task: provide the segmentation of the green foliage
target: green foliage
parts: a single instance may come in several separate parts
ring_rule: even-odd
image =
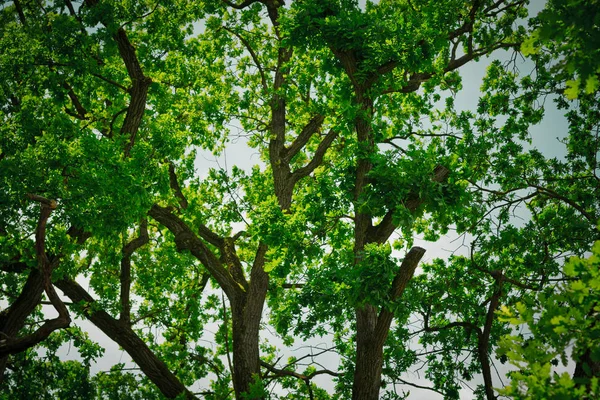
[[[517,329],[522,325],[527,329],[518,335],[506,335],[500,340],[499,354],[507,356],[508,361],[518,369],[510,373],[511,384],[498,391],[502,394],[519,399],[554,398],[575,399],[598,397],[600,388],[597,376],[592,375],[590,365],[584,364],[585,378],[574,378],[567,372],[558,372],[552,367],[561,364],[565,365],[569,359],[578,362],[588,351],[590,361],[597,363],[600,359],[599,343],[600,331],[596,316],[599,310],[598,299],[600,295],[600,242],[596,242],[589,257],[585,258],[572,257],[563,267],[564,281],[549,290],[541,291],[531,302],[517,303],[513,308],[503,307],[499,313],[499,320],[509,322]]]
[[[267,391],[263,382],[259,377],[255,376],[254,381],[250,386],[249,391],[242,394],[242,399],[259,399],[264,398],[269,395],[268,391]]]
[[[381,399],[407,398],[406,373],[419,368],[441,396],[457,400],[460,388],[477,382],[485,360],[508,360],[519,368],[501,393],[512,398],[566,398],[598,392],[597,376],[584,381],[552,373],[553,360],[597,358],[598,244],[591,257],[564,262],[567,255],[583,256],[600,236],[595,226],[600,215],[598,165],[600,111],[598,85],[598,1],[551,0],[525,33],[526,8],[523,1],[410,1],[302,0],[283,2],[110,0],[97,2],[11,2],[0,9],[0,293],[2,304],[16,304],[40,258],[40,243],[36,243],[41,207],[28,199],[32,193],[58,202],[47,223],[44,251],[55,263],[51,281],[77,280],[95,301],[72,301],[70,315],[88,318],[95,312],[112,322],[113,338],[125,331],[139,337],[185,388],[200,388],[206,399],[233,399],[231,357],[234,327],[260,326],[260,358],[283,371],[262,367],[243,398],[351,398],[356,361],[356,309],[373,309],[375,318],[391,311],[394,321],[385,336]],[[165,396],[154,384],[159,377],[128,371],[121,363],[91,377],[89,368],[104,352],[74,320],[70,328],[57,331],[36,347],[10,357],[1,398],[159,399]],[[400,271],[401,257],[419,237],[432,243],[452,231],[463,235],[471,253],[424,261],[400,298],[392,299],[391,286]],[[531,75],[500,59],[489,62],[475,109],[463,110],[456,94],[464,88],[459,67],[501,49],[519,49],[537,68]],[[570,126],[564,136],[564,158],[550,158],[531,145],[530,128],[543,120],[547,93],[551,93]],[[294,343],[330,340],[333,348],[315,357],[287,356]],[[17,336],[33,333],[45,321],[50,305],[39,305],[24,318]],[[341,358],[334,371],[321,371],[320,360],[334,351]],[[253,153],[250,167],[231,149],[245,142]],[[62,361],[59,356],[66,343],[75,347],[81,361]],[[159,207],[176,221],[173,228],[150,215]],[[334,390],[325,390],[314,377],[333,374]],[[449,177],[433,179],[439,166],[449,169]],[[253,301],[262,302],[248,317],[246,305]],[[528,326],[526,331],[509,333],[515,324]],[[9,307],[0,314],[0,329],[5,325]],[[497,316],[491,299],[505,306]],[[264,279],[264,293],[251,285]],[[276,335],[284,346],[265,342]],[[473,395],[484,399],[485,391],[479,386]],[[147,93],[138,94],[142,82],[148,85]],[[234,288],[220,287],[230,277]]]
[[[551,70],[566,81],[565,96],[570,99],[575,99],[581,94],[590,94],[600,89],[600,83],[599,79],[600,69],[597,64],[597,60],[600,53],[600,43],[597,38],[600,34],[599,26],[600,16],[599,9],[600,3],[595,0],[586,1],[568,0],[550,0],[534,21],[534,27],[536,28],[527,40],[523,42],[522,51],[524,55],[534,55],[549,52],[554,58]]]

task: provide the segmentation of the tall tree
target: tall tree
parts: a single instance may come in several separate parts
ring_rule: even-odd
[[[537,33],[524,43],[525,0],[398,1],[308,0],[134,1],[10,1],[1,9],[0,69],[0,260],[2,295],[8,306],[0,315],[0,373],[6,393],[16,394],[27,379],[32,380],[27,396],[61,397],[79,378],[84,383],[77,395],[103,398],[121,392],[133,398],[269,398],[274,387],[290,390],[280,398],[402,398],[395,385],[409,384],[403,375],[412,365],[424,365],[432,390],[447,398],[458,398],[461,382],[471,382],[481,372],[480,398],[495,399],[492,354],[504,357],[522,342],[505,338],[516,311],[528,317],[540,302],[554,310],[573,274],[560,275],[565,254],[583,255],[598,237],[597,154],[597,68],[588,57],[572,56],[595,44],[571,19],[562,2],[552,2],[531,28]],[[528,128],[542,119],[543,109],[536,102],[550,92],[573,97],[572,81],[587,82],[576,108],[561,96],[558,104],[568,110],[567,161],[549,159],[529,145]],[[477,110],[459,111],[454,96],[462,87],[459,68],[503,49],[515,54],[521,47],[536,64],[536,75],[520,77],[510,63],[493,62],[488,69]],[[333,332],[333,351],[343,357],[337,370],[322,368],[312,354],[282,361],[279,348],[261,344],[268,323],[287,344]],[[142,374],[129,374],[120,364],[91,378],[90,365],[102,352],[72,321],[85,317],[129,354]],[[433,242],[452,228],[473,238],[470,255],[419,264],[429,248],[413,246],[417,234]],[[243,139],[261,159],[250,169],[226,165],[208,169],[201,155],[228,156],[228,145]],[[576,379],[579,391],[596,383],[594,338],[578,343]],[[552,11],[565,18],[575,44],[571,47],[553,41],[541,24],[554,22]],[[58,361],[59,345],[73,341],[83,356],[83,363]],[[557,75],[548,53],[554,49],[576,61]],[[331,375],[337,384],[333,395],[314,383],[318,375]],[[594,328],[595,302],[589,301],[580,319]],[[511,214],[520,205],[528,221],[516,225]],[[54,289],[59,288],[70,301],[64,303]],[[583,281],[596,293],[588,272]],[[59,315],[46,320],[50,307]]]
[[[298,42],[327,47],[344,75],[346,87],[344,99],[351,111],[348,117],[355,133],[353,154],[352,179],[353,259],[353,269],[366,271],[381,268],[382,249],[396,229],[403,228],[410,244],[413,227],[410,220],[429,212],[453,213],[452,197],[444,194],[451,166],[442,141],[423,142],[419,138],[420,118],[431,115],[436,87],[456,76],[453,72],[470,61],[498,49],[518,46],[520,37],[510,26],[524,11],[523,2],[473,2],[466,5],[462,3],[422,3],[415,7],[411,3],[397,4],[391,2],[367,3],[364,11],[353,1],[305,2],[294,7],[296,23],[292,35]],[[392,275],[394,280],[382,279],[375,295],[371,286],[356,284],[359,299],[356,305],[356,357],[352,390],[352,399],[379,399],[383,361],[383,350],[393,318],[393,311],[426,249],[414,247],[407,253],[403,262]],[[394,142],[399,140],[411,141],[406,151]],[[384,142],[396,147],[391,150],[382,150]],[[435,222],[444,229],[449,220]],[[418,92],[423,84],[423,93]]]

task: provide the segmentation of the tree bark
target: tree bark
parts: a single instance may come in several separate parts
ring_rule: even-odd
[[[33,194],[27,194],[29,199],[40,203],[40,212],[35,235],[35,249],[37,261],[37,268],[32,270],[16,301],[0,316],[0,381],[2,383],[8,355],[24,351],[44,340],[54,331],[68,326],[71,321],[67,310],[65,306],[57,295],[51,282],[52,271],[58,263],[58,258],[50,259],[46,253],[46,228],[48,219],[53,211],[57,206],[57,201]],[[59,314],[57,318],[47,321],[33,333],[19,338],[15,337],[23,327],[27,318],[40,303],[45,290],[49,299]]]
[[[357,351],[352,396],[352,400],[375,400],[379,398],[383,360],[383,347],[387,338],[393,317],[393,311],[383,308],[377,314],[377,308],[369,303],[356,311],[357,325]],[[390,301],[396,301],[400,298],[425,252],[424,248],[414,247],[407,254],[393,281],[390,293]]]
[[[187,250],[199,260],[218,283],[225,293],[231,305],[232,311],[233,345],[233,380],[236,399],[242,399],[244,393],[248,392],[256,377],[260,377],[259,342],[260,323],[269,282],[268,274],[263,271],[267,246],[261,243],[258,247],[250,274],[250,281],[246,280],[241,264],[236,252],[232,238],[221,238],[206,227],[201,228],[199,232],[203,239],[216,246],[219,250],[221,257],[217,257],[208,247],[189,227],[186,223],[168,209],[154,205],[149,212],[151,216],[171,231],[175,238],[178,250]]]
[[[377,309],[373,306],[368,304],[356,311],[357,331],[356,356],[356,361],[352,393],[352,400],[375,400],[379,398],[379,394],[381,383],[381,377],[383,362],[383,346],[380,346],[375,335],[375,330],[377,323]]]
[[[0,316],[0,331],[2,334],[2,340],[5,337],[14,337],[23,326],[26,319],[40,302],[44,288],[42,274],[36,269],[32,269],[22,290],[16,301],[6,310],[4,310]],[[3,381],[6,364],[8,360],[8,356],[0,358],[0,383]]]
[[[250,275],[250,282],[247,295],[231,304],[232,308],[234,387],[237,399],[257,399],[261,397],[246,397],[242,395],[249,392],[251,386],[260,376],[259,339],[260,324],[267,291],[269,284],[269,277],[264,271],[265,256],[267,249],[266,244],[259,244],[255,257]]]
[[[196,399],[170,370],[163,361],[158,358],[142,339],[140,339],[127,323],[114,318],[102,310],[97,310],[94,306],[95,300],[76,282],[72,280],[62,280],[55,283],[74,303],[83,303],[87,318],[104,333],[123,348],[132,358],[142,371],[158,388],[163,395],[168,398],[175,398],[184,392],[187,399]]]

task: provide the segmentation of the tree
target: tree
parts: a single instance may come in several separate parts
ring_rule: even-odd
[[[9,305],[0,316],[0,380],[9,393],[18,393],[25,376],[40,387],[50,384],[49,395],[60,396],[80,380],[86,396],[105,398],[268,398],[273,383],[290,391],[290,397],[331,398],[313,379],[328,374],[337,382],[335,398],[403,398],[395,392],[404,372],[423,358],[408,343],[418,336],[425,355],[431,389],[449,398],[458,398],[459,383],[483,374],[479,397],[495,399],[491,357],[510,327],[496,312],[502,303],[508,309],[553,287],[563,252],[581,255],[590,248],[597,218],[597,119],[593,87],[570,114],[569,164],[544,158],[538,151],[526,148],[528,127],[543,118],[537,99],[566,81],[549,75],[545,50],[533,52],[539,75],[521,78],[498,61],[490,65],[477,111],[459,113],[454,106],[454,94],[461,89],[460,67],[502,49],[517,52],[527,34],[517,21],[528,16],[524,1],[365,2],[343,0],[283,2],[278,0],[210,1],[65,1],[51,2],[14,1],[2,9],[0,176],[0,267],[3,272],[2,293]],[[343,357],[338,370],[325,369],[313,361],[302,371],[303,355],[280,366],[277,347],[261,346],[262,326],[268,322],[286,343],[334,331],[334,350]],[[135,376],[117,365],[108,372],[89,377],[89,365],[101,350],[71,323],[75,316],[88,319],[127,352],[142,372]],[[470,256],[434,261],[415,274],[426,248],[413,246],[415,233],[434,241],[450,229],[476,236]],[[243,135],[262,161],[247,171],[237,166],[198,171],[199,150],[217,156]],[[73,340],[85,362],[60,361],[56,356],[59,345]],[[513,227],[510,210],[524,203],[532,217],[523,227]],[[210,323],[218,325],[213,347],[202,346]],[[59,316],[46,321],[46,304],[50,303]],[[421,328],[408,328],[409,319],[421,315]],[[190,387],[205,378],[208,388],[195,392]],[[58,380],[34,372],[46,367]],[[56,294],[56,287],[69,299],[68,305]],[[456,356],[465,354],[468,361],[456,362]]]

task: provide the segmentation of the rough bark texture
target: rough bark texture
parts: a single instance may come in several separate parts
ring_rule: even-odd
[[[352,399],[357,400],[378,399],[381,383],[381,377],[383,362],[383,346],[379,346],[375,333],[377,322],[377,309],[373,306],[368,304],[356,311],[357,330],[356,349],[356,361],[352,393]]]
[[[381,377],[383,362],[383,347],[387,338],[393,317],[393,312],[384,308],[379,312],[373,305],[368,304],[356,311],[357,325],[357,352],[353,388],[353,400],[362,400],[378,399],[381,383]],[[414,247],[407,254],[393,282],[389,297],[393,302],[399,299],[413,275],[418,264],[425,252],[424,248]]]
[[[259,336],[261,318],[269,282],[268,276],[264,271],[265,254],[267,249],[267,245],[261,244],[257,251],[251,272],[250,286],[246,295],[235,302],[231,302],[232,312],[233,346],[234,382],[234,387],[237,399],[245,398],[254,399],[258,397],[243,397],[243,393],[247,393],[255,379],[260,377]]]
[[[17,300],[6,310],[4,310],[0,316],[0,331],[2,339],[14,337],[23,326],[26,319],[40,302],[43,291],[43,281],[42,274],[36,269],[32,269],[24,286]],[[3,380],[8,356],[0,357],[0,384]]]

